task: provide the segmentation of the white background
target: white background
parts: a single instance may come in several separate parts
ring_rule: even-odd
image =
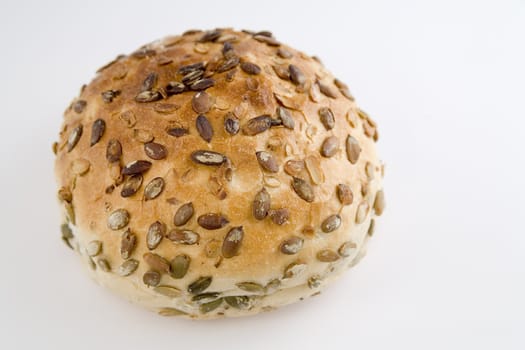
[[[1,1],[0,6],[0,143],[1,214],[0,267],[0,349],[346,349],[525,349],[525,240],[524,215],[525,145],[525,1],[352,2],[348,1],[194,1],[138,2],[81,1]],[[387,165],[385,185],[388,208],[378,225],[366,259],[318,297],[280,310],[249,318],[201,322],[161,317],[128,304],[99,287],[82,273],[79,261],[60,241],[51,144],[56,139],[64,110],[83,83],[90,81],[96,69],[118,54],[130,52],[149,41],[192,28],[213,28],[219,26],[272,30],[278,39],[306,52],[319,55],[329,69],[349,85],[359,104],[378,122],[380,134],[379,151]]]

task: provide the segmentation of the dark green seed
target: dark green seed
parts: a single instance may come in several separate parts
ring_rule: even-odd
[[[171,269],[170,276],[175,279],[179,279],[183,278],[186,274],[189,268],[189,266],[191,262],[191,258],[186,255],[182,254],[177,256],[171,260],[170,265]]]
[[[250,298],[247,296],[229,296],[224,298],[225,302],[232,307],[238,309],[247,309],[250,305]]]
[[[199,309],[201,313],[207,313],[212,311],[218,308],[222,303],[223,299],[221,298],[218,299],[201,305],[200,305]]]
[[[158,285],[160,283],[161,277],[160,273],[156,271],[152,270],[148,270],[143,276],[143,280],[144,284],[150,287],[154,287]]]
[[[204,276],[206,277],[201,277],[196,280],[189,285],[187,291],[188,289],[188,292],[195,295],[196,294],[200,294],[203,292],[211,285],[212,281],[212,277],[210,276]]]

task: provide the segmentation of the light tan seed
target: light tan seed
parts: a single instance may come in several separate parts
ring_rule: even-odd
[[[253,216],[258,220],[264,219],[268,214],[270,208],[271,202],[271,198],[269,194],[265,188],[262,188],[256,195],[253,202],[252,209]]]
[[[82,135],[83,129],[83,125],[79,125],[73,129],[68,138],[67,145],[67,152],[71,152],[77,144],[80,139]]]
[[[112,230],[118,230],[123,228],[128,224],[129,220],[129,214],[127,210],[123,209],[118,209],[114,211],[108,216],[108,227]]]
[[[372,219],[371,218],[369,227],[367,231],[367,235],[371,237],[372,236],[373,236],[375,229],[375,221],[376,220]]]
[[[347,157],[351,164],[355,164],[358,160],[361,152],[361,148],[358,142],[354,137],[349,135],[346,140],[346,149]]]
[[[276,159],[271,153],[264,151],[258,151],[260,152],[256,152],[256,157],[258,161],[260,166],[265,170],[272,173],[277,173],[279,170],[279,166]]]
[[[174,229],[168,233],[167,238],[172,241],[176,243],[187,245],[191,245],[196,244],[198,243],[200,239],[200,235],[199,234],[195,232],[190,230],[186,230]]]
[[[304,241],[301,237],[296,236],[292,236],[292,237],[282,242],[280,246],[280,251],[284,254],[291,255],[296,254],[302,249]]]
[[[343,257],[348,257],[354,253],[357,247],[357,246],[354,242],[348,241],[347,241],[340,246],[338,250],[339,255],[340,255]]]
[[[150,200],[154,199],[160,195],[164,189],[165,183],[164,179],[160,177],[155,177],[157,178],[152,179],[146,186],[144,190],[144,196],[145,200]]]
[[[161,273],[169,273],[170,271],[170,265],[168,261],[164,258],[157,254],[148,252],[143,255],[144,262],[145,261],[152,269]]]
[[[255,282],[241,282],[236,284],[237,287],[243,291],[251,293],[264,294],[265,290],[265,288],[261,285]]]
[[[309,155],[304,159],[305,166],[309,174],[311,179],[314,184],[318,185],[324,182],[325,179],[324,174],[321,167],[321,162],[319,158],[315,156],[311,155]]]
[[[321,155],[328,158],[333,156],[338,152],[339,148],[339,139],[335,136],[328,136],[324,141],[321,147]]]
[[[304,161],[300,160],[289,160],[284,164],[284,169],[287,174],[292,176],[296,176],[300,174],[304,169],[305,168]]]
[[[264,185],[271,188],[276,188],[280,187],[281,183],[279,179],[277,177],[268,175],[265,175],[263,179]]]
[[[117,274],[122,277],[128,276],[132,274],[137,269],[139,265],[139,261],[138,261],[134,259],[130,259],[125,261],[118,267]]]
[[[130,258],[136,246],[137,240],[137,238],[135,234],[131,232],[128,227],[128,229],[122,234],[121,239],[121,244],[120,249],[121,257],[125,260]]]
[[[193,282],[188,286],[188,292],[195,295],[198,294],[202,293],[204,291],[211,285],[212,281],[212,277],[210,276],[204,276],[199,278]]]
[[[160,273],[154,270],[150,270],[143,274],[143,282],[146,286],[150,287],[154,287],[158,285],[160,283],[161,277]]]
[[[119,115],[119,119],[124,123],[126,127],[131,128],[135,126],[136,124],[136,117],[134,113],[130,110],[124,112]]]
[[[309,96],[312,101],[316,103],[317,103],[320,101],[321,97],[320,89],[318,84],[311,84],[309,92]]]
[[[281,225],[285,224],[289,219],[290,215],[290,213],[289,209],[285,208],[281,208],[277,209],[273,209],[269,210],[268,214],[274,224]]]
[[[292,187],[298,196],[302,199],[308,202],[313,202],[315,195],[314,196],[314,191],[310,184],[309,184],[304,180],[300,178],[296,177],[293,177],[292,183]]]
[[[153,289],[156,293],[172,298],[176,298],[181,296],[182,292],[178,289],[176,287],[164,285],[159,285],[161,286],[158,286]]]
[[[350,186],[349,186],[345,184],[338,184],[336,187],[336,193],[338,198],[342,205],[348,205],[352,204],[353,200],[353,193],[351,190]]]
[[[153,108],[158,113],[165,114],[169,114],[174,112],[180,108],[180,105],[179,105],[172,103],[156,103]]]
[[[97,262],[97,266],[104,272],[110,272],[111,270],[110,266],[107,260],[105,259],[98,259]]]
[[[341,224],[341,219],[340,215],[336,214],[332,215],[331,215],[324,220],[321,225],[321,228],[323,232],[328,233],[332,232],[339,228]]]
[[[95,240],[91,241],[87,244],[86,249],[87,254],[91,257],[93,257],[97,256],[101,252],[102,246],[102,242],[98,240]]]
[[[307,266],[303,263],[299,261],[297,261],[290,264],[285,268],[283,276],[283,279],[289,279],[294,278],[300,275],[305,271]]]
[[[142,184],[143,180],[143,176],[140,174],[135,174],[126,178],[121,191],[121,196],[125,198],[134,195],[138,190]]]
[[[349,109],[346,115],[346,118],[349,125],[353,128],[354,128],[357,126],[358,120],[356,115],[352,109]]]
[[[384,192],[383,190],[379,190],[376,194],[376,195],[373,206],[374,210],[376,215],[380,216],[383,213],[386,203],[385,204]]]
[[[133,132],[133,138],[137,141],[143,143],[147,143],[153,141],[154,137],[152,133],[146,130],[142,129],[134,129]]]
[[[318,110],[318,115],[319,113],[321,123],[322,123],[326,130],[330,130],[334,128],[335,124],[335,118],[333,113],[330,108],[326,107],[323,107]]]
[[[374,167],[372,163],[371,162],[367,162],[365,166],[365,172],[367,176],[367,179],[370,181],[374,179]]]
[[[118,140],[114,139],[112,139],[108,141],[108,142],[106,150],[106,158],[110,163],[114,163],[119,161],[122,155],[122,148],[121,144]]]
[[[209,112],[209,111],[213,105],[213,100],[211,96],[207,93],[205,91],[201,91],[196,93],[192,99],[192,107],[195,112],[199,114],[201,114]]]
[[[197,221],[200,226],[206,229],[211,230],[219,229],[223,227],[229,223],[229,220],[221,214],[217,213],[207,213],[198,217]]]
[[[319,251],[316,256],[318,261],[325,262],[334,262],[338,260],[340,258],[338,254],[332,250],[328,249],[324,249],[324,250]]]
[[[147,240],[147,245],[148,249],[152,250],[158,247],[158,246],[162,240],[162,239],[166,233],[166,225],[159,221],[157,221],[150,225],[150,226],[148,230],[147,237],[146,242]]]
[[[369,209],[369,205],[367,201],[362,201],[359,205],[357,209],[355,221],[358,225],[359,224],[363,223],[366,219]]]
[[[90,167],[90,162],[87,160],[83,158],[79,158],[72,161],[71,166],[71,171],[76,175],[80,176],[84,175],[89,171]]]
[[[174,216],[174,222],[175,226],[182,226],[184,225],[190,220],[194,213],[194,209],[193,204],[190,202],[182,205],[176,212]]]
[[[180,279],[184,277],[186,275],[189,268],[191,262],[191,258],[188,256],[184,254],[180,254],[171,260],[170,265],[171,270],[170,275],[172,278],[176,279]]]
[[[58,192],[58,198],[62,201],[70,203],[72,200],[72,194],[69,188],[65,187],[61,187]]]
[[[239,251],[241,247],[244,235],[243,226],[239,226],[231,229],[227,234],[224,239],[222,246],[222,256],[225,258],[231,258],[238,255]]]
[[[290,75],[288,70],[286,66],[282,65],[274,65],[272,67],[274,71],[278,77],[284,80],[290,80]]]
[[[166,307],[167,308],[161,308],[158,313],[159,315],[164,316],[170,317],[171,316],[177,316],[186,315],[188,314],[184,311],[178,309]]]

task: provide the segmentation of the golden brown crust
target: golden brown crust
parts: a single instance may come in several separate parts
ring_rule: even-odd
[[[381,189],[382,167],[375,153],[376,125],[356,105],[344,84],[334,78],[318,61],[267,36],[224,29],[166,38],[148,45],[102,69],[65,112],[65,120],[57,147],[56,172],[62,200],[69,190],[72,197],[62,201],[66,213],[74,212],[73,234],[80,250],[94,240],[102,242],[101,252],[91,259],[107,261],[112,272],[97,268],[96,278],[113,288],[133,299],[133,293],[148,295],[139,302],[152,308],[160,308],[164,298],[143,283],[143,274],[155,267],[145,261],[144,254],[153,253],[169,261],[181,254],[191,259],[187,274],[177,280],[163,272],[160,284],[175,286],[182,291],[186,312],[196,317],[213,317],[226,313],[223,305],[214,310],[198,309],[199,302],[192,302],[187,287],[201,276],[212,276],[212,282],[204,291],[243,296],[247,293],[236,284],[250,281],[265,285],[275,279],[282,279],[287,266],[296,262],[306,263],[307,269],[301,276],[283,284],[283,289],[307,285],[314,286],[286,301],[273,298],[271,303],[238,312],[244,314],[287,303],[316,292],[316,283],[307,282],[315,275],[329,277],[351,263],[364,244],[375,204],[384,206],[384,200],[375,201],[376,193]],[[204,73],[186,68],[202,78],[185,89],[204,89],[167,95],[184,87],[179,68],[199,62],[205,65]],[[236,226],[243,230],[241,242],[233,242],[233,257],[221,258],[224,237]],[[218,152],[226,157],[218,165],[199,164],[191,156],[197,150]],[[153,250],[148,249],[147,236],[150,227],[156,220],[165,225],[164,236]],[[270,206],[263,200],[263,219],[254,218],[253,204],[255,197],[264,188],[270,196]],[[209,213],[221,214],[225,218],[216,229],[204,229],[198,217]],[[179,207],[192,203],[194,212],[182,226],[175,226],[174,216]],[[197,244],[185,244],[168,239],[183,236],[169,233],[177,229],[198,233]],[[281,244],[294,236],[302,238],[302,245],[296,254],[284,254]],[[117,276],[118,268],[124,261],[123,256],[137,261],[139,266],[126,277]],[[330,233],[322,232],[323,221],[336,214],[340,215],[340,224]],[[349,205],[347,193],[343,204],[336,189],[339,184],[346,184],[354,195]],[[355,254],[346,257],[337,252],[345,242],[353,242]],[[123,234],[128,229],[137,240],[129,248],[129,231],[126,243],[129,252],[122,254]],[[109,215],[120,208],[129,214],[129,221],[117,214],[108,227]],[[239,131],[229,125],[225,130],[224,121],[227,116],[239,123]],[[330,152],[322,152],[323,143],[330,137]],[[257,157],[259,151],[268,152],[272,159]],[[265,115],[260,121],[248,122],[253,118]],[[295,167],[285,166],[287,161],[295,161]],[[125,173],[142,173],[138,175],[121,175],[123,167]],[[285,115],[276,112],[278,107],[284,108]]]

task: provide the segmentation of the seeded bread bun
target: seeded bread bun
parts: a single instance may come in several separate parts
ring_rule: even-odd
[[[382,187],[383,168],[377,156],[374,143],[378,136],[375,123],[357,106],[346,85],[329,73],[317,59],[280,43],[269,33],[218,29],[210,31],[191,31],[149,44],[126,56],[122,55],[99,70],[93,81],[84,87],[66,111],[59,141],[54,144],[59,199],[63,210],[62,240],[83,258],[91,275],[96,281],[131,301],[165,315],[179,315],[195,318],[248,315],[276,308],[318,294],[321,287],[358,262],[373,231],[375,216],[382,213],[384,206]]]

